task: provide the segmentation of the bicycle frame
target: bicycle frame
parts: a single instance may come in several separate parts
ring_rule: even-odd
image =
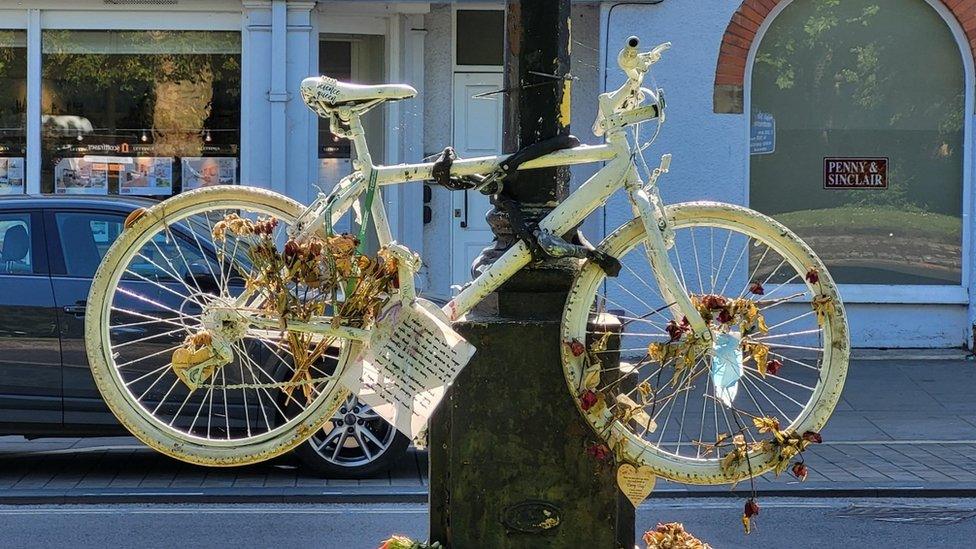
[[[707,337],[708,329],[683,289],[667,255],[667,245],[662,233],[669,226],[653,188],[656,184],[655,177],[645,186],[638,174],[634,161],[635,155],[623,131],[607,132],[605,145],[584,146],[558,151],[523,164],[519,170],[601,162],[607,163],[539,222],[540,229],[559,235],[567,233],[621,188],[626,188],[636,215],[642,218],[649,239],[646,251],[662,293],[670,304],[670,311],[675,320],[687,317],[695,333]],[[308,209],[298,225],[301,234],[310,234],[321,229],[324,223],[335,224],[367,189],[367,182],[375,173],[376,189],[370,212],[379,244],[386,247],[395,244],[383,203],[381,190],[383,186],[428,180],[432,178],[433,163],[376,166],[371,161],[358,112],[351,112],[346,115],[357,156],[354,162],[357,171],[340,181],[330,195],[321,195]],[[456,320],[468,312],[515,273],[533,260],[526,243],[519,241],[508,250],[441,309],[452,320]],[[451,168],[452,177],[491,173],[508,155],[455,160]]]

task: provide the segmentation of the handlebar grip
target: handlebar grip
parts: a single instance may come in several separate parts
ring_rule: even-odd
[[[635,36],[630,36],[626,41],[625,47],[621,49],[618,55],[618,63],[621,69],[625,70],[637,67],[639,38]]]

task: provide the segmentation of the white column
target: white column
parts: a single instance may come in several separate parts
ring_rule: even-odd
[[[272,178],[271,155],[272,148],[271,121],[271,105],[268,100],[271,84],[271,1],[267,0],[244,0],[243,5],[241,99],[242,118],[241,123],[241,183],[284,192],[283,180]]]
[[[27,151],[26,160],[25,189],[27,194],[35,194],[41,192],[41,69],[41,36],[40,9],[28,9],[27,14],[27,72],[26,139]]]
[[[312,23],[312,11],[315,6],[315,1],[292,1],[287,2],[287,35],[286,39],[287,63],[282,66],[284,73],[283,81],[284,101],[282,108],[286,130],[281,157],[285,165],[283,170],[273,172],[276,177],[279,173],[284,178],[288,196],[306,204],[315,198],[319,190],[312,186],[317,183],[317,117],[302,101],[299,91],[301,80],[318,72],[317,61],[318,38]]]

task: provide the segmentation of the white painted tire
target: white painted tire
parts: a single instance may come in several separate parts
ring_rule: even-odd
[[[335,412],[347,396],[347,391],[335,380],[327,382],[318,397],[288,421],[270,422],[275,425],[266,432],[240,438],[214,439],[194,435],[172,427],[144,406],[128,391],[112,356],[109,327],[111,306],[124,270],[136,253],[166,226],[192,215],[224,209],[250,209],[292,224],[304,210],[301,204],[276,193],[251,187],[219,186],[183,193],[150,208],[119,236],[106,254],[95,275],[89,296],[86,314],[86,330],[87,352],[94,380],[106,403],[122,424],[138,439],[159,451],[182,461],[209,466],[232,466],[252,463],[272,458],[297,446],[318,430]],[[342,367],[348,358],[350,345],[344,345],[344,352],[340,353],[338,368]]]
[[[801,279],[795,286],[808,288],[811,293],[829,296],[836,305],[816,335],[822,342],[821,357],[818,361],[819,372],[807,374],[817,381],[802,409],[784,430],[819,432],[832,413],[841,395],[849,360],[849,335],[844,309],[836,286],[821,261],[808,246],[789,230],[771,218],[749,209],[721,203],[696,202],[673,205],[667,209],[677,234],[688,228],[693,236],[698,231],[726,230],[731,235],[741,235],[747,249],[753,240],[764,243],[781,256],[799,274],[815,267],[821,276],[816,285]],[[734,483],[769,470],[774,466],[774,456],[769,453],[750,453],[749,464],[743,463],[733,471],[723,471],[718,457],[689,456],[646,439],[613,417],[609,409],[597,414],[584,412],[580,402],[585,355],[575,356],[569,344],[563,344],[562,359],[568,387],[582,414],[613,448],[618,448],[623,459],[650,467],[656,475],[682,483],[709,485]],[[597,265],[587,261],[583,266],[569,294],[561,326],[563,342],[586,341],[588,323],[593,305],[601,289],[611,281]],[[599,249],[619,259],[634,249],[644,257],[637,245],[644,241],[644,231],[640,219],[634,219],[618,229],[600,244]],[[705,417],[708,396],[702,396],[702,423],[708,421]],[[626,290],[639,298],[640,287],[631,287]],[[679,436],[685,429],[682,414]],[[621,276],[626,275],[629,266],[625,263]],[[696,245],[694,262],[698,263],[698,249]],[[672,408],[679,407],[677,397]],[[687,406],[689,390],[684,399]]]

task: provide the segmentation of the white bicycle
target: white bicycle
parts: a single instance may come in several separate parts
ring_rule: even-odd
[[[449,187],[497,193],[517,170],[602,162],[604,166],[528,232],[440,311],[446,321],[460,318],[517,271],[541,255],[579,258],[580,270],[568,296],[562,320],[562,356],[568,392],[592,426],[623,459],[651,467],[661,477],[698,484],[730,483],[783,465],[793,453],[775,440],[819,432],[839,400],[849,360],[848,327],[838,290],[820,260],[795,234],[769,217],[743,207],[712,202],[663,205],[656,182],[668,169],[669,155],[652,171],[643,164],[637,128],[644,121],[663,122],[665,109],[662,93],[642,87],[645,76],[669,44],[641,54],[633,37],[617,58],[628,79],[619,89],[601,95],[595,133],[606,137],[603,145],[583,146],[570,137],[553,138],[510,155],[464,159],[445,154],[436,162],[390,166],[373,165],[361,121],[362,114],[386,101],[410,98],[417,92],[406,85],[358,86],[324,77],[305,79],[301,89],[305,103],[355,144],[355,172],[307,207],[276,193],[249,187],[214,187],[183,193],[133,217],[98,269],[88,302],[88,353],[95,380],[114,414],[143,442],[178,459],[209,465],[235,465],[271,458],[297,445],[322,427],[348,395],[336,378],[370,341],[376,317],[391,303],[415,303],[413,276],[420,262],[393,239],[381,197],[383,186],[434,180]],[[594,248],[568,243],[561,238],[623,188],[635,215]],[[381,249],[378,257],[363,255],[358,239],[332,233],[333,224],[363,203],[362,227],[373,226]]]

